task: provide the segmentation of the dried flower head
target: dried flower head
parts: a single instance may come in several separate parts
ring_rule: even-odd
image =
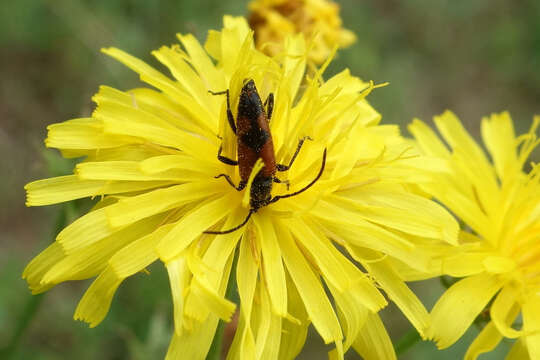
[[[302,33],[311,42],[308,56],[310,60],[317,64],[323,63],[331,54],[335,46],[345,48],[357,41],[354,33],[342,27],[342,21],[339,15],[339,4],[326,0],[254,0],[249,5],[250,14],[249,19],[250,26],[255,32],[255,41],[257,48],[272,56],[283,52],[283,42],[287,36]]]

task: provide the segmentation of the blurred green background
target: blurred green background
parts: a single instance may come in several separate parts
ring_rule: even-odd
[[[161,359],[168,344],[171,324],[171,302],[166,275],[160,266],[152,266],[150,276],[142,274],[128,279],[118,292],[107,319],[95,330],[72,320],[72,313],[89,282],[68,283],[58,286],[41,298],[32,298],[20,276],[26,263],[52,241],[59,210],[70,219],[78,212],[76,205],[25,209],[23,185],[31,180],[69,172],[71,164],[61,161],[54,151],[45,151],[43,145],[47,124],[89,115],[92,110],[91,97],[101,83],[127,90],[139,85],[138,76],[99,52],[100,47],[116,46],[156,65],[149,53],[161,45],[177,42],[173,34],[191,32],[204,41],[207,29],[220,29],[222,14],[243,15],[246,11],[246,1],[228,1],[68,0],[18,0],[0,4],[0,135],[1,170],[0,191],[0,350],[11,342],[26,315],[35,313],[13,352],[13,359]],[[477,0],[473,1],[413,0],[404,1],[390,0],[358,1],[340,1],[344,25],[358,34],[358,43],[341,52],[329,71],[334,72],[348,66],[355,75],[378,82],[388,81],[392,84],[371,94],[370,101],[382,113],[384,123],[406,124],[415,116],[426,120],[448,108],[455,112],[474,135],[478,136],[481,116],[509,109],[520,132],[529,128],[533,114],[540,114],[540,2],[536,0]],[[432,343],[420,343],[399,358],[406,359],[458,359],[477,332],[474,328],[459,343],[447,350],[438,353]],[[398,340],[409,328],[401,314],[391,307],[383,313],[391,336]],[[307,359],[326,359],[325,348],[315,336],[301,356]],[[421,286],[422,297],[429,309],[442,290],[437,281]],[[499,350],[480,359],[501,359],[509,344],[503,342]],[[351,352],[349,359],[359,358]]]

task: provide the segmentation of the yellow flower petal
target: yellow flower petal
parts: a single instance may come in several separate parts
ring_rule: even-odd
[[[444,240],[452,244],[457,244],[457,237],[459,226],[455,220],[444,208],[429,200],[417,195],[404,193],[380,192],[372,189],[371,191],[364,191],[355,193],[354,199],[357,203],[341,198],[337,198],[336,200],[348,203],[362,210],[360,215],[370,221],[378,223],[410,234]]]
[[[469,347],[465,356],[465,360],[475,360],[479,355],[493,350],[498,345],[506,331],[501,333],[500,328],[509,329],[511,324],[512,324],[519,313],[519,307],[516,303],[510,304],[511,308],[504,309],[504,314],[501,313],[501,301],[497,299],[501,297],[500,293],[492,306],[491,311],[492,321],[488,323]],[[507,287],[506,287],[501,291],[504,292]],[[508,294],[503,296],[508,298]],[[500,303],[496,305],[497,301]]]
[[[424,306],[416,296],[410,289],[393,270],[385,260],[379,262],[365,263],[363,264],[369,272],[384,289],[390,299],[400,308],[403,313],[417,330],[423,338],[429,323],[429,316]]]
[[[363,142],[358,141],[359,138],[367,137],[369,131],[365,127],[360,121],[356,121],[349,130],[347,136],[342,143],[342,149],[347,151],[347,153],[353,154],[361,152],[364,146],[365,146]],[[336,178],[340,178],[349,174],[354,167],[356,166],[357,158],[353,156],[341,156],[336,163],[333,169],[331,177],[334,179]]]
[[[273,341],[275,339],[268,339],[268,337],[278,337],[278,347],[279,345],[279,338],[281,333],[281,329],[278,329],[277,334],[271,334],[270,332],[272,312],[271,307],[270,300],[262,282],[256,285],[258,285],[256,290],[255,297],[258,301],[257,302],[258,306],[254,306],[252,310],[252,327],[255,338],[255,358],[258,359],[264,354],[265,345],[267,340]],[[273,359],[277,357],[277,352],[275,348],[268,351],[274,353]],[[272,358],[269,355],[268,358]]]
[[[195,274],[198,276],[204,276],[208,282],[217,289],[221,280],[221,277],[223,270],[228,258],[232,255],[238,243],[242,236],[242,233],[234,232],[233,233],[217,236],[212,239],[202,259],[207,268],[204,274]],[[231,228],[237,224],[237,218],[239,218],[243,209],[237,209],[227,220],[224,225],[224,228]]]
[[[188,212],[167,235],[163,237],[157,247],[157,251],[161,259],[166,262],[174,258],[194,240],[200,236],[204,231],[231,212],[230,203],[239,197],[235,193],[226,195],[215,200],[205,202]]]
[[[256,335],[256,342],[255,346],[256,350],[256,358],[259,359],[269,360],[278,359],[279,350],[281,338],[281,330],[282,318],[272,311],[270,300],[266,287],[264,286],[264,282],[260,282],[259,285],[258,297],[260,300],[260,306],[253,307],[254,317],[259,326],[255,329]]]
[[[317,203],[317,207],[312,210],[312,213],[318,217],[327,230],[337,237],[350,244],[350,246],[357,246],[377,250],[389,255],[397,258],[407,263],[416,269],[426,271],[430,261],[428,257],[415,249],[412,243],[403,237],[389,231],[384,228],[358,218],[354,216],[354,212],[346,211],[342,208],[321,200]],[[413,252],[415,261],[411,262],[411,258]],[[343,224],[343,226],[336,226],[336,224]]]
[[[473,194],[470,198],[466,196],[451,185],[451,183],[442,182],[438,184],[422,185],[422,188],[427,190],[428,193],[435,194],[439,200],[447,206],[449,210],[471,227],[471,229],[481,236],[485,236],[486,231],[489,229],[489,220],[486,215],[478,205],[478,203]]]
[[[215,315],[220,316],[224,321],[229,321],[231,316],[234,311],[235,304],[225,298],[225,294],[228,284],[233,261],[233,255],[231,254],[222,265],[224,266],[220,269],[218,283],[214,284],[210,283],[207,278],[201,277],[193,276],[188,294],[185,300],[184,311],[184,328],[188,331],[197,323],[203,322]],[[189,255],[188,257],[188,267],[190,266]],[[188,269],[193,273],[193,267]]]
[[[369,312],[367,316],[367,319],[363,328],[360,332],[358,337],[353,345],[354,349],[366,360],[396,360],[396,355],[391,340],[378,314]]]
[[[100,86],[99,91],[92,99],[100,106],[108,106],[107,104],[111,103],[136,110],[140,110],[144,113],[151,113],[162,120],[156,122],[154,117],[154,124],[166,127],[172,125],[178,129],[181,129],[191,133],[198,133],[203,134],[211,139],[214,135],[214,126],[209,127],[203,123],[199,122],[197,114],[206,114],[208,110],[193,103],[193,99],[187,94],[183,92],[179,92],[175,94],[175,101],[161,93],[150,89],[139,88],[125,92],[106,86]],[[101,124],[100,120],[94,120]]]
[[[140,161],[163,154],[163,148],[161,148],[156,145],[151,145],[146,142],[143,146],[135,144],[126,145],[113,148],[103,149],[94,149],[86,152],[81,156],[86,156],[86,161],[123,161],[127,160],[132,161]]]
[[[505,358],[505,360],[530,360],[532,359],[529,355],[527,347],[524,340],[522,339],[518,339],[514,344],[512,347],[510,351]]]
[[[207,174],[215,172],[215,165],[208,163],[206,163],[198,159],[194,159],[191,157],[184,154],[179,154],[177,155],[166,155],[150,157],[139,163],[139,167],[142,172],[146,174],[155,174],[164,172],[170,170],[175,169],[190,170]],[[193,172],[189,175],[193,176]]]
[[[111,226],[115,228],[121,227],[150,216],[205,198],[210,195],[214,194],[220,189],[212,184],[204,183],[190,183],[182,184],[147,192],[140,195],[120,199],[117,203],[104,209]]]
[[[61,261],[59,261],[45,273],[41,281],[45,283],[55,284],[63,281],[74,280],[79,280],[93,277],[103,270],[112,259],[110,258],[118,251],[134,241],[146,235],[155,229],[163,219],[163,216],[155,216],[113,233],[103,238],[75,249],[71,249]]]
[[[354,265],[350,262],[343,262],[346,272],[343,273],[354,280],[351,288],[344,293],[340,294],[340,296],[345,296],[349,299],[347,301],[357,304],[352,308],[357,308],[363,311],[362,308],[366,308],[372,312],[377,312],[387,305],[387,301],[376,286],[375,282],[372,278],[367,276]],[[359,256],[357,247],[346,245],[347,250],[353,259],[361,263],[364,261]]]
[[[342,275],[352,279],[355,279],[351,287],[345,291],[341,292],[336,289],[331,283],[326,283],[335,300],[339,318],[345,333],[346,342],[342,345],[346,352],[356,339],[359,331],[363,328],[368,312],[377,312],[387,305],[387,301],[378,289],[371,277],[368,277],[351,262],[343,262],[345,272]],[[345,247],[356,261],[359,261],[349,247]],[[331,356],[339,356],[337,352]]]
[[[292,237],[288,231],[284,231],[282,227],[278,227],[278,237],[282,254],[285,264],[298,291],[306,307],[306,310],[311,320],[321,336],[326,343],[335,342],[341,342],[343,337],[339,323],[332,307],[317,276],[313,272],[309,265],[300,251],[296,246]]]
[[[329,285],[329,287],[335,300],[338,316],[345,335],[345,341],[342,347],[345,353],[352,345],[365,323],[369,311],[364,306],[364,305],[348,292],[339,293],[333,286]]]
[[[100,208],[90,212],[87,214],[77,219],[72,223],[63,229],[57,236],[56,240],[60,243],[66,254],[72,253],[110,235],[115,231],[110,226],[104,208]]]
[[[61,245],[57,242],[55,242],[50,245],[38,255],[26,266],[22,275],[22,279],[26,279],[33,294],[38,294],[51,288],[55,284],[42,284],[41,280],[42,280],[44,274],[58,262],[66,257]]]
[[[224,280],[223,275],[230,264],[235,246],[243,234],[234,232],[232,233],[214,237],[208,247],[201,260],[196,254],[188,254],[188,264],[196,282],[196,286],[200,286],[199,283],[202,283],[206,289],[203,293],[210,292],[211,297],[207,300],[207,306],[200,306],[201,300],[196,296],[189,295],[185,302],[185,314],[200,321],[205,320],[210,312],[222,311],[225,315],[229,306],[227,302],[223,303],[223,299],[218,299],[215,294],[219,292]],[[236,212],[229,216],[224,225],[227,229],[237,224],[237,221],[234,215],[238,215],[239,211]],[[218,303],[216,310],[212,310],[212,301]]]
[[[214,30],[209,30],[208,33],[204,46],[204,48],[209,55],[213,58],[218,60],[221,56],[221,32]]]
[[[237,268],[237,279],[238,289],[241,305],[238,326],[229,354],[229,358],[250,359],[255,359],[255,340],[251,325],[251,316],[256,286],[257,275],[258,273],[256,261],[254,257],[254,253],[258,255],[258,250],[254,250],[253,239],[252,235],[248,235],[241,240]]]
[[[37,206],[48,205],[86,197],[92,197],[104,194],[124,193],[150,189],[167,185],[170,182],[162,181],[135,182],[127,181],[110,182],[97,180],[81,180],[75,175],[69,175],[39,180],[30,183],[25,186],[27,193],[27,206]]]
[[[250,47],[252,47],[252,35],[250,35],[250,30],[245,18],[233,17],[227,15],[223,17],[224,24],[224,28],[221,32],[220,40],[221,40],[220,50],[221,50],[220,56],[216,56],[222,66],[225,73],[232,74],[238,66],[237,62],[240,54],[245,54],[241,51],[242,45],[249,43]],[[245,43],[246,37],[249,37],[249,41]]]
[[[483,140],[492,156],[493,160],[498,176],[503,180],[507,174],[514,173],[518,164],[517,160],[515,136],[513,125],[508,112],[502,112],[504,113],[492,115],[490,119],[484,118],[481,125],[482,135]]]
[[[215,315],[210,315],[208,319],[202,323],[196,322],[193,328],[188,331],[184,331],[181,335],[174,333],[165,358],[167,360],[178,360],[185,359],[202,360],[206,359],[207,354],[211,345],[219,320]]]
[[[435,259],[431,261],[427,269],[423,271],[411,268],[409,265],[400,260],[393,258],[389,258],[388,260],[391,264],[394,270],[399,273],[400,277],[403,281],[417,281],[429,279],[435,277],[442,275],[440,261]]]
[[[121,283],[123,279],[119,278],[110,268],[106,268],[96,279],[87,290],[78,305],[74,315],[74,319],[87,322],[91,328],[97,326],[105,317],[110,307],[111,302],[116,290]]]
[[[518,313],[519,308],[517,303],[519,296],[518,289],[514,288],[511,284],[504,287],[494,300],[490,310],[490,315],[493,323],[502,335],[508,338],[517,338],[524,335],[524,332],[513,329],[511,326]]]
[[[449,157],[450,153],[446,146],[439,140],[437,136],[431,128],[427,125],[418,119],[414,119],[412,123],[408,125],[408,130],[413,134],[420,147],[426,154],[443,158]]]
[[[496,348],[502,339],[502,337],[493,323],[494,322],[489,322],[482,330],[475,339],[469,347],[464,357],[464,360],[476,360],[480,354],[489,352]]]
[[[306,61],[306,45],[303,36],[293,36],[286,39],[284,47],[287,55],[283,61],[283,71],[286,82],[287,95],[294,99],[296,96],[305,73]]]
[[[441,273],[450,275],[456,277],[463,277],[481,273],[485,271],[485,267],[483,261],[488,257],[490,253],[484,252],[474,252],[465,252],[450,256],[445,257],[442,261],[441,269]]]
[[[142,80],[153,86],[174,97],[177,96],[182,95],[182,93],[175,83],[160,72],[138,59],[117,48],[103,48],[101,51],[117,60],[139,74]]]
[[[482,310],[503,284],[495,276],[483,273],[460,280],[449,288],[436,303],[431,313],[431,319],[432,323],[427,335],[431,338],[435,340],[439,349],[443,349],[453,344],[467,329]]]
[[[293,234],[310,254],[315,261],[325,279],[333,284],[339,291],[343,291],[351,286],[351,279],[342,275],[346,271],[343,267],[343,259],[339,259],[342,255],[336,252],[331,251],[332,245],[326,239],[309,227],[303,222],[292,219],[284,221]]]
[[[536,294],[531,294],[522,306],[523,324],[524,330],[531,333],[531,335],[527,335],[525,339],[530,359],[536,359],[540,358],[540,295]]]
[[[84,294],[78,305],[74,315],[74,319],[84,321],[89,323],[90,327],[95,327],[103,320],[109,309],[113,297],[118,287],[125,278],[134,274],[140,271],[157,259],[157,254],[148,251],[147,248],[153,248],[166,231],[170,231],[171,225],[163,227],[148,235],[137,240],[118,252],[109,260],[109,264],[94,281]]]
[[[152,173],[154,174],[144,173],[141,169],[141,163],[136,161],[106,161],[102,162],[86,162],[78,164],[75,171],[79,178],[85,180],[110,180],[143,181],[152,181],[165,180],[179,182],[192,181],[198,178],[206,178],[192,171],[183,169],[175,169],[159,173]]]
[[[166,264],[173,301],[174,319],[174,329],[175,331],[173,336],[178,336],[182,334],[183,324],[184,295],[189,283],[190,275],[186,265],[185,257],[180,256],[179,257],[171,261]]]
[[[288,273],[287,274],[286,283],[287,281],[288,311],[290,317],[282,321],[282,329],[281,340],[278,359],[295,359],[300,352],[304,344],[307,335],[309,323],[308,315],[304,306],[303,301]]]
[[[236,308],[235,304],[219,295],[216,291],[203,282],[200,281],[195,277],[190,286],[191,295],[198,300],[199,305],[209,309],[211,313],[213,313],[223,320],[229,322]],[[206,317],[202,318],[198,316],[201,312],[188,311],[193,308],[186,306],[186,315],[199,321],[205,321]]]
[[[285,278],[285,274],[278,242],[273,224],[268,217],[265,217],[263,212],[263,216],[258,216],[254,217],[254,222],[259,233],[261,246],[263,271],[263,276],[271,301],[273,311],[278,315],[285,318],[287,314],[287,290]]]
[[[450,169],[448,161],[443,159],[425,156],[417,157],[405,158],[395,162],[394,166],[391,168],[385,166],[383,167],[375,167],[378,178],[388,181],[402,182],[416,184],[430,183],[437,180],[434,180],[442,174],[449,173]]]
[[[513,271],[516,267],[516,262],[512,259],[508,257],[498,256],[488,256],[483,260],[483,264],[487,272],[498,274],[496,273],[508,273]]]
[[[469,154],[478,164],[482,164],[486,168],[490,168],[486,158],[482,150],[474,140],[467,132],[461,123],[453,113],[447,110],[441,115],[434,117],[434,121],[442,135],[453,149],[457,149],[458,148],[464,152]]]
[[[441,115],[433,118],[437,127],[445,139],[450,145],[454,151],[454,156],[463,156],[464,161],[471,167],[463,168],[476,186],[477,195],[480,201],[484,204],[486,209],[493,208],[488,205],[495,200],[492,195],[497,193],[497,183],[495,179],[493,168],[489,164],[483,151],[466,131],[455,115],[451,111],[447,111]]]
[[[180,85],[193,99],[197,103],[202,107],[207,109],[212,109],[209,105],[211,96],[208,92],[208,89],[202,81],[201,83],[199,76],[193,68],[184,60],[183,51],[178,48],[170,48],[163,45],[159,50],[153,51],[152,54],[162,63],[167,66]],[[216,126],[218,121],[212,119],[214,114],[208,113],[208,110],[205,110],[205,116],[199,116],[200,120],[210,120],[209,126]]]
[[[122,93],[123,97],[121,101],[126,104],[155,114],[182,130],[193,133],[199,133],[210,139],[214,138],[215,134],[214,126],[210,128],[201,122],[197,121],[198,114],[206,110],[194,103],[186,93],[179,93],[174,100],[155,90],[146,88],[129,89],[129,92]],[[106,87],[102,86],[100,92]]]
[[[215,157],[210,155],[215,153],[215,148],[208,142],[195,135],[180,130],[152,113],[116,102],[102,100],[93,114],[94,117],[102,121],[103,125],[103,131],[106,133],[127,136],[141,137],[149,141],[162,146],[180,149],[193,156],[205,160],[210,160]]]
[[[115,147],[140,142],[137,138],[126,136],[107,134],[103,133],[103,125],[95,119],[91,118],[83,118],[79,119],[75,119],[56,124],[48,125],[48,134],[44,144],[48,147],[63,149],[99,149]]]
[[[160,238],[170,231],[174,226],[174,224],[169,224],[165,225],[162,225],[153,232],[130,243],[112,256],[108,263],[110,268],[121,278],[126,278],[140,271],[151,264],[157,259],[157,255],[154,249]],[[151,228],[151,226],[147,226],[147,228]]]
[[[227,87],[226,80],[224,74],[218,70],[199,42],[192,34],[182,35],[177,33],[177,36],[188,53],[191,60],[190,63],[201,77],[209,90],[210,87],[225,88]]]
[[[230,321],[236,307],[234,303],[224,297],[223,292],[219,290],[226,288],[228,282],[230,270],[232,263],[232,256],[226,257],[226,261],[222,263],[222,267],[217,269],[218,273],[217,283],[209,281],[209,277],[199,275],[200,270],[193,269],[193,254],[188,254],[188,266],[193,275],[189,290],[189,295],[185,302],[184,311],[184,315],[189,318],[198,322],[202,322],[206,320],[210,313],[214,314],[224,321]]]

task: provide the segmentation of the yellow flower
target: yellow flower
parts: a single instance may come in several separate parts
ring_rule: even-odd
[[[356,41],[356,37],[353,32],[342,28],[342,23],[339,13],[339,5],[331,1],[323,0],[255,0],[248,4],[250,12],[249,22],[251,27],[255,32],[255,42],[257,48],[272,56],[283,52],[283,41],[288,36],[300,33],[304,34],[308,40],[312,41],[308,59],[317,64],[323,63],[331,54],[335,46],[346,48]]]
[[[55,242],[30,263],[23,274],[35,294],[63,281],[96,277],[77,307],[75,317],[95,326],[104,319],[119,283],[159,259],[167,267],[174,304],[174,333],[167,355],[168,359],[205,359],[219,320],[229,321],[237,306],[224,296],[235,256],[237,286],[240,299],[239,323],[229,356],[244,359],[293,359],[303,346],[310,322],[326,343],[335,343],[333,354],[340,358],[351,345],[367,359],[395,359],[392,344],[377,313],[387,303],[378,286],[395,302],[421,333],[427,328],[428,313],[385,258],[397,259],[420,271],[427,269],[430,260],[420,244],[430,238],[457,242],[458,224],[441,206],[409,191],[408,187],[431,179],[428,170],[440,163],[434,158],[414,156],[412,148],[402,139],[396,126],[378,124],[381,116],[363,99],[374,87],[343,71],[323,83],[321,76],[328,62],[311,79],[305,78],[306,46],[301,34],[287,39],[284,45],[285,56],[273,59],[256,50],[246,19],[225,17],[222,31],[210,31],[204,49],[192,35],[178,35],[183,46],[163,47],[152,54],[172,72],[173,80],[139,60],[113,47],[103,51],[123,63],[156,89],[140,88],[125,92],[103,86],[93,99],[98,105],[91,118],[76,119],[50,126],[46,146],[60,149],[68,157],[84,157],[72,175],[36,181],[26,185],[28,206],[46,205],[86,197],[99,197],[96,207],[61,231]],[[228,234],[214,235],[203,232],[229,229],[242,222],[249,210],[249,189],[237,191],[216,174],[227,174],[235,184],[239,183],[237,168],[217,161],[218,148],[223,147],[223,156],[236,159],[236,138],[227,121],[227,97],[208,93],[230,89],[231,106],[234,117],[244,79],[253,79],[263,100],[273,93],[275,104],[270,123],[277,162],[288,164],[300,139],[309,136],[290,170],[278,173],[281,179],[290,181],[274,185],[272,196],[296,192],[314,180],[322,167],[324,149],[328,154],[322,176],[306,192],[265,206],[251,216],[246,226]],[[359,269],[358,261],[369,273]]]
[[[447,159],[451,170],[450,174],[435,176],[431,184],[424,185],[423,189],[449,208],[468,228],[460,233],[460,246],[450,250],[442,259],[440,272],[457,277],[464,277],[448,289],[438,301],[432,311],[432,326],[428,335],[436,340],[439,348],[446,348],[459,339],[480,313],[488,306],[491,319],[468,349],[465,359],[476,359],[479,354],[490,351],[496,347],[503,337],[517,339],[507,359],[527,359],[540,359],[540,167],[534,164],[529,174],[524,173],[522,169],[532,151],[540,143],[535,133],[540,122],[540,117],[536,116],[530,132],[516,138],[511,118],[508,113],[495,114],[482,120],[482,138],[491,156],[492,163],[463,127],[455,115],[448,111],[435,119],[435,123],[447,144],[451,146],[451,152],[425,124],[417,119],[409,126],[421,149],[427,154]],[[521,311],[523,326],[519,330],[512,327]]]

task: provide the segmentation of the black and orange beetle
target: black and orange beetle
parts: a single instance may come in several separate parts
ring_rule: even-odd
[[[208,91],[214,95],[226,95],[227,107],[227,116],[230,127],[237,137],[237,161],[221,155],[222,151],[220,146],[217,157],[220,161],[226,164],[239,167],[240,181],[237,187],[227,174],[218,174],[216,178],[224,177],[231,186],[240,191],[245,188],[253,168],[258,159],[262,159],[264,166],[255,176],[250,189],[250,209],[248,214],[241,224],[224,231],[204,231],[208,234],[225,234],[233,232],[239,229],[247,223],[253,213],[257,212],[261,208],[282,199],[297,195],[308,189],[321,177],[325,167],[326,159],[326,148],[323,153],[322,165],[316,177],[305,187],[295,192],[283,195],[271,196],[272,182],[282,183],[275,175],[277,171],[287,171],[293,164],[307,137],[301,138],[288,165],[276,164],[273,144],[269,124],[272,115],[274,100],[272,92],[263,104],[256,88],[254,80],[246,79],[242,88],[239,100],[236,123],[231,110],[229,90],[217,92]]]

